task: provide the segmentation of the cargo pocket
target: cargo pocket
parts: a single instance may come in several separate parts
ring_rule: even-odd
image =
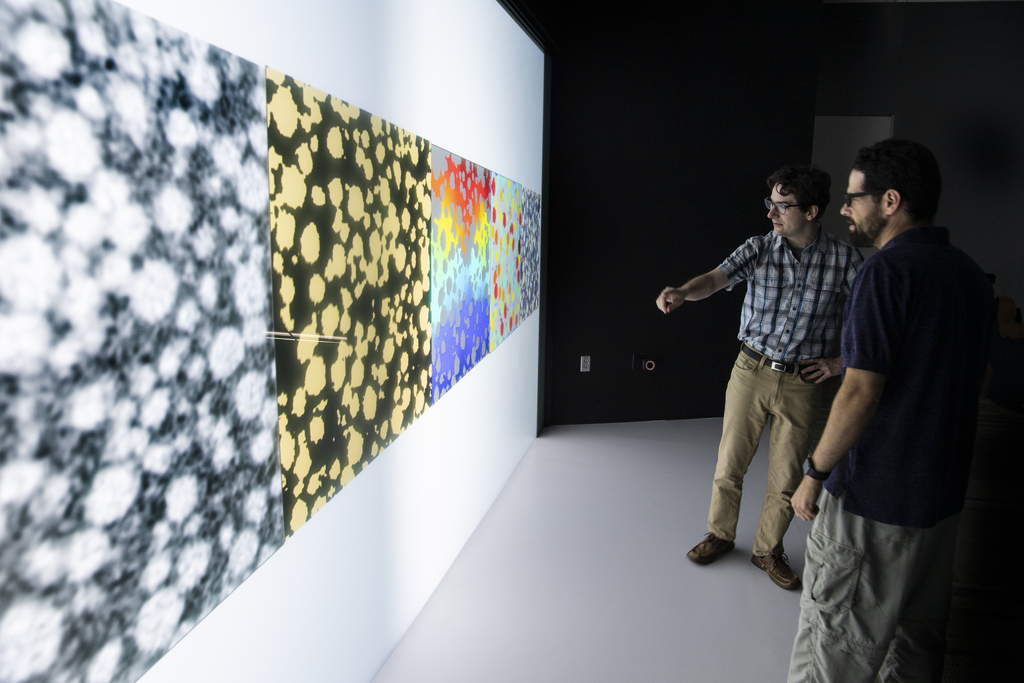
[[[831,614],[838,614],[849,609],[855,601],[863,560],[864,552],[838,543],[813,532],[808,536],[809,580],[809,597],[819,611]]]

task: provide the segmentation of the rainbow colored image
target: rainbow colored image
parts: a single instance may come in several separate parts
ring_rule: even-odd
[[[434,403],[489,352],[488,251],[490,227],[490,202],[491,172],[436,146],[432,150],[431,290],[432,352],[431,392]]]

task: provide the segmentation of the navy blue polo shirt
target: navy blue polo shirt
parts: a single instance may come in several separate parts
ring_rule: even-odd
[[[845,493],[844,510],[882,523],[928,529],[942,519],[960,511],[965,497],[976,426],[978,401],[996,309],[993,293],[984,273],[968,255],[950,244],[947,228],[928,226],[912,228],[895,237],[862,264],[845,308],[842,354],[843,366],[877,373],[887,377],[878,409],[858,441],[831,474],[824,487],[836,498]]]

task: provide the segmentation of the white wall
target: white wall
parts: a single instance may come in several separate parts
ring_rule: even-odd
[[[144,683],[164,682],[321,680],[369,682],[414,619],[534,439],[536,424],[539,323],[535,313],[372,463],[141,679]],[[386,119],[538,192],[542,186],[543,55],[494,0],[215,0],[123,0],[126,5],[259,64],[272,67]]]
[[[529,188],[541,192],[543,105],[543,54],[495,0],[486,0],[120,0],[126,5],[258,64],[271,67],[381,117]]]
[[[533,441],[536,424],[536,397],[538,317],[535,313],[328,504],[141,679],[142,683],[269,682],[316,680],[361,683],[370,681],[412,622]]]

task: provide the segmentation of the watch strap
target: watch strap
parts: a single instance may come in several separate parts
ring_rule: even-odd
[[[831,473],[832,472],[821,472],[814,468],[812,457],[808,457],[806,463],[805,474],[818,481],[824,481],[828,479]]]

